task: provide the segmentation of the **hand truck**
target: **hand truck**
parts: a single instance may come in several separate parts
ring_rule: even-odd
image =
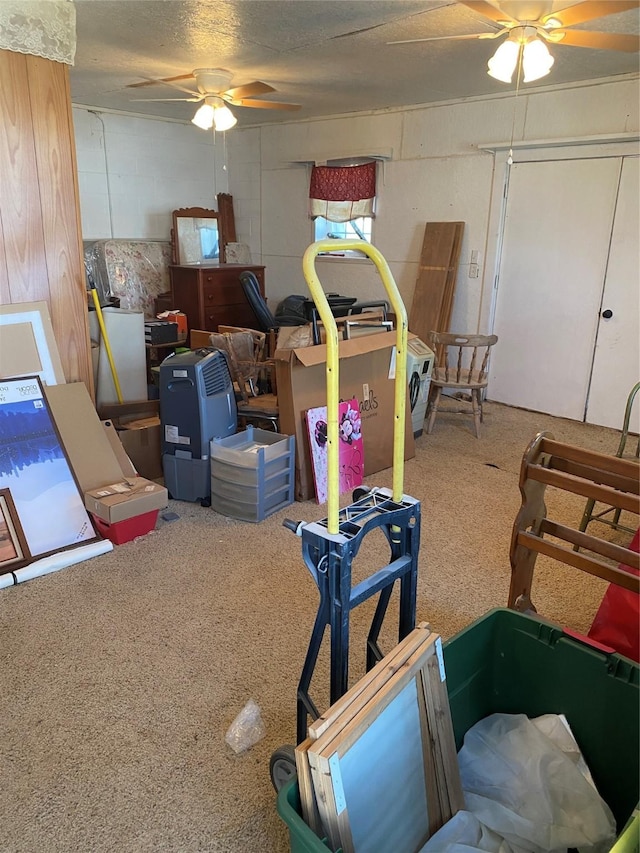
[[[306,739],[308,716],[316,719],[321,715],[308,692],[326,628],[330,626],[330,704],[335,703],[348,689],[350,615],[352,610],[375,595],[379,595],[366,644],[366,667],[368,672],[383,656],[378,640],[395,582],[399,581],[398,641],[408,635],[415,627],[416,597],[421,508],[419,500],[403,495],[404,450],[406,396],[407,314],[386,260],[377,249],[364,240],[319,240],[308,247],[303,257],[303,273],[326,332],[327,348],[326,388],[327,392],[327,517],[321,521],[308,523],[286,519],[283,524],[301,537],[303,559],[318,588],[320,600],[297,692],[297,744]],[[383,282],[396,318],[393,472],[392,489],[360,487],[354,491],[352,503],[340,510],[339,503],[338,418],[339,392],[339,348],[336,322],[315,270],[315,259],[320,253],[338,250],[362,252],[373,261]],[[390,547],[390,562],[375,571],[352,587],[352,564],[366,534],[380,527]],[[294,746],[286,745],[273,752],[270,763],[271,780],[277,791],[296,773]]]

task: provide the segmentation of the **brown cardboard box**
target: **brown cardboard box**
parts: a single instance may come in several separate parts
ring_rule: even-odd
[[[122,450],[114,451],[113,442],[117,440],[112,427],[102,425],[83,382],[45,387],[45,394],[53,417],[68,455],[71,467],[84,494],[87,509],[109,523],[131,518],[166,506],[169,498],[166,488],[143,478],[134,476],[134,469]]]
[[[396,332],[387,332],[339,342],[340,365],[339,370],[341,399],[357,398],[360,403],[364,449],[365,476],[390,467],[393,463],[393,439],[395,380],[389,378],[392,357],[395,352]],[[326,405],[326,345],[277,350],[275,354],[280,432],[296,436],[296,500],[308,500],[314,496],[314,486],[304,412],[310,408]],[[413,458],[415,451],[409,404],[407,400],[405,423],[405,459]]]
[[[159,479],[163,476],[161,446],[161,426],[159,414],[159,401],[155,400],[115,404],[101,405],[99,413],[102,420],[112,422],[118,432],[121,443],[139,475],[150,480]]]
[[[88,510],[110,524],[122,521],[130,518],[134,515],[141,515],[164,507],[167,502],[167,492],[164,487],[140,477],[132,477],[85,492],[85,505]],[[135,513],[130,512],[135,505]]]

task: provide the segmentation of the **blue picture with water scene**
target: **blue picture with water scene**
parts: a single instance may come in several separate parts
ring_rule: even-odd
[[[0,488],[9,488],[32,557],[38,557],[95,539],[96,534],[62,446],[37,377],[0,381]]]

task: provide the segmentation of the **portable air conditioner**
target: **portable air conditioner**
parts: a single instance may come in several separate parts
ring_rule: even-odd
[[[433,352],[424,342],[416,337],[408,341],[407,352],[407,376],[412,422],[414,437],[420,436],[423,431],[429,393],[431,378],[435,356]]]
[[[237,410],[232,380],[225,353],[208,347],[197,350],[168,356],[160,366],[160,412],[162,431],[163,468],[166,485],[171,497],[184,500],[208,502],[210,498],[210,467],[209,452],[211,439],[232,436],[237,430]]]

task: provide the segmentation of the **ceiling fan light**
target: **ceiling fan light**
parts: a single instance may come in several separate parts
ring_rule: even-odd
[[[510,83],[518,60],[520,45],[514,40],[508,39],[499,46],[494,54],[488,62],[488,74],[496,79],[506,83]]]
[[[237,124],[237,119],[226,105],[213,106],[213,125],[216,131],[225,131],[230,129]]]
[[[206,102],[200,106],[191,121],[195,125],[204,130],[208,130],[211,129],[214,123],[214,107]]]
[[[523,60],[524,82],[530,82],[541,78],[549,73],[554,61],[545,43],[538,38],[528,42],[524,47]]]

